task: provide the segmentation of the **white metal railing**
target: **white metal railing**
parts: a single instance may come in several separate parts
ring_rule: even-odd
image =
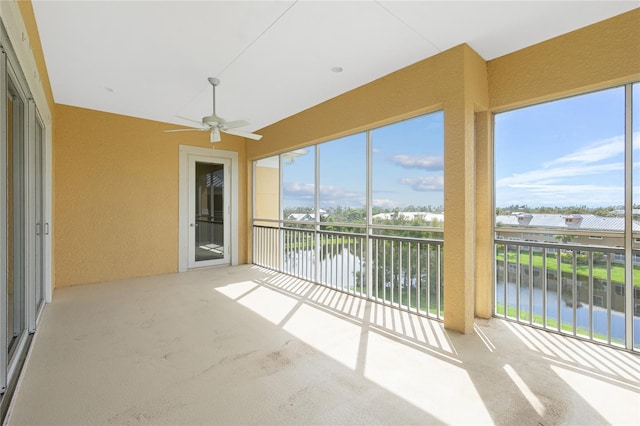
[[[439,239],[430,239],[319,230],[314,227],[304,228],[281,227],[276,222],[273,226],[253,225],[253,256],[254,264],[298,277],[344,292],[373,301],[438,319],[443,319],[443,298],[444,294],[443,271],[443,241]]]
[[[627,296],[640,302],[640,288],[632,285],[627,286],[625,265],[614,261],[614,257],[625,256],[625,249],[620,247],[509,240],[497,238],[495,242],[495,315],[522,323],[618,347],[640,350],[640,312],[629,312],[627,308]],[[630,293],[626,288],[634,288]],[[633,341],[628,343],[629,335]]]

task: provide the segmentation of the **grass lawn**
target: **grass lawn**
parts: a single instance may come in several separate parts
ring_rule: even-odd
[[[611,281],[622,285],[625,281],[625,273],[624,266],[619,264],[611,264]],[[599,265],[594,265],[593,270],[593,275],[594,279],[607,280],[607,268]],[[588,281],[589,273],[589,265],[577,265],[576,270],[579,280]],[[557,266],[556,253],[547,255],[547,263],[546,267],[548,271],[557,271]],[[542,268],[543,261],[542,254],[534,252],[532,255],[533,268]],[[640,267],[634,265],[633,276],[634,286],[640,287]],[[567,274],[570,276],[573,270],[572,264],[562,262],[561,269],[563,275]],[[520,255],[520,265],[529,265],[529,253],[522,252]],[[508,264],[516,264],[516,253],[510,250],[508,256]],[[496,254],[496,262],[504,264],[504,252]]]

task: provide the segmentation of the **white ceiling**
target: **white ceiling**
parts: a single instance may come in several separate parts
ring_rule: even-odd
[[[406,66],[465,42],[488,60],[639,7],[640,1],[351,1],[44,1],[34,0],[33,5],[55,100],[59,103],[177,124],[189,124],[174,116],[179,115],[199,119],[211,112],[211,88],[206,77],[219,77],[222,83],[217,89],[217,114],[228,120],[246,119],[253,124],[244,130],[254,131]],[[331,67],[343,66],[343,73],[333,73]]]

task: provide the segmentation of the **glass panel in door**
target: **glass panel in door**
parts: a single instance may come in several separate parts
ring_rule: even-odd
[[[9,359],[14,355],[17,343],[25,328],[26,307],[25,303],[24,246],[24,147],[23,139],[24,131],[24,102],[19,95],[11,80],[9,79],[7,103],[7,165],[6,178],[7,232],[7,254],[6,289],[7,311],[6,324],[7,348]]]
[[[44,205],[44,151],[43,153],[44,145],[43,141],[44,135],[43,126],[39,120],[36,121],[35,142],[35,217],[36,221],[35,262],[35,300],[36,314],[41,308],[45,299],[44,290],[44,237],[45,231],[43,207]]]
[[[194,220],[195,226],[195,261],[199,262],[223,259],[225,254],[224,223],[225,216],[224,211],[225,202],[224,197],[225,182],[224,175],[224,164],[196,162],[195,167],[195,216]]]

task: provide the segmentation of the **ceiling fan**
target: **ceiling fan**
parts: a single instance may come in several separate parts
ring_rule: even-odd
[[[219,142],[221,138],[220,132],[257,140],[262,139],[260,135],[236,129],[251,124],[245,120],[227,121],[216,115],[215,104],[215,88],[220,84],[220,80],[211,76],[207,79],[213,88],[213,111],[211,115],[203,117],[201,122],[187,118],[178,116],[177,117],[196,124],[199,126],[188,129],[181,129],[165,130],[165,132],[203,131],[210,131],[210,140],[212,143]]]

